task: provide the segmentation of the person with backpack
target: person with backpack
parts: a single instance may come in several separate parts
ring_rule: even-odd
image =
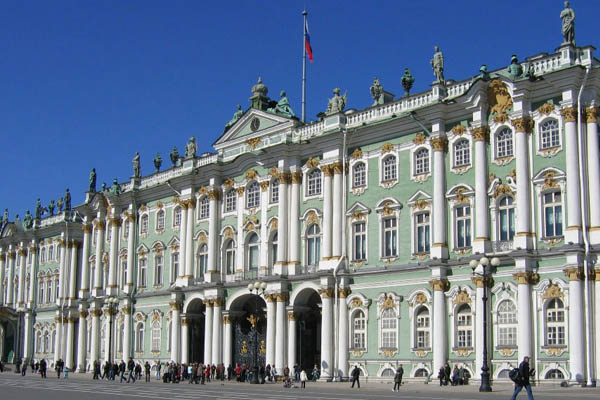
[[[360,370],[358,367],[358,365],[355,365],[355,366],[351,373],[352,380],[352,384],[351,388],[354,388],[354,385],[357,384],[357,385],[360,390],[360,381],[359,383]]]
[[[397,369],[394,378],[394,386],[393,391],[395,392],[400,390],[400,387],[402,382],[403,372],[403,368],[401,364]]]
[[[530,377],[534,375],[535,371],[534,369],[530,369],[529,363],[530,359],[528,356],[525,356],[518,369],[512,370],[509,374],[509,378],[515,382],[515,390],[510,400],[515,400],[523,388],[525,388],[527,392],[529,400],[534,400],[529,379]]]

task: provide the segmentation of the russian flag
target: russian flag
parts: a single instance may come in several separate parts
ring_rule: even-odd
[[[305,20],[304,34],[305,40],[305,48],[309,58],[310,62],[313,62],[313,57],[312,48],[310,42],[310,37],[307,20]]]

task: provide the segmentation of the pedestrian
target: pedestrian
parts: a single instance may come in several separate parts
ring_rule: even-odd
[[[4,370],[4,365],[0,359],[0,372],[1,374]]]
[[[205,378],[207,383],[211,381],[211,368],[210,364],[208,364],[206,365],[205,374]]]
[[[47,364],[44,358],[40,362],[40,370],[41,378],[45,378],[44,379],[47,377],[46,374]]]
[[[351,373],[352,380],[352,384],[351,388],[354,388],[354,385],[357,384],[357,386],[360,390],[360,381],[359,383],[360,370],[357,364],[355,366]]]
[[[270,383],[272,380],[271,371],[271,367],[268,363],[265,369],[265,374],[267,377]]]
[[[308,379],[307,375],[305,370],[303,369],[300,373],[301,388],[305,389],[306,387],[306,382]]]
[[[440,387],[443,386],[444,382],[444,374],[445,376],[444,370],[444,366],[441,366],[438,373],[438,378],[440,382]]]
[[[298,364],[296,362],[293,367],[294,375],[294,379],[296,382],[300,381],[300,369]]]
[[[156,363],[156,380],[159,380],[160,378],[161,368],[161,364],[160,360],[157,360]]]
[[[519,379],[516,380],[515,385],[515,389],[513,394],[511,400],[515,400],[523,388],[525,388],[527,392],[529,400],[534,400],[532,392],[529,378],[534,375],[535,371],[534,369],[530,369],[529,363],[530,359],[528,356],[525,356],[523,360],[519,366]]]
[[[122,359],[119,365],[120,383],[122,383],[126,378],[125,379],[126,365],[125,363]]]
[[[26,358],[25,360],[24,358],[21,369],[21,374],[22,376],[26,376],[27,365],[28,365]]]
[[[151,367],[148,361],[146,361],[144,365],[145,373],[145,380],[146,382],[150,382],[150,373]]]
[[[57,362],[56,367],[57,375],[57,379],[60,379],[60,377],[64,367],[64,361],[61,359],[60,358]]]
[[[135,366],[135,362],[132,360],[134,359],[130,357],[128,363],[127,362],[127,367],[129,375],[128,378],[127,383],[131,383],[130,382],[132,378],[134,384],[136,379],[134,375]]]
[[[320,376],[320,372],[317,364],[315,364],[312,373],[312,379],[315,383],[319,378]]]
[[[400,365],[397,369],[394,378],[394,387],[393,391],[399,391],[402,383],[403,371],[402,365]]]
[[[69,368],[67,367],[65,367],[64,372],[64,378],[66,379],[68,378]]]
[[[93,378],[94,380],[98,380],[100,375],[100,364],[98,360],[95,360],[93,363]]]
[[[460,372],[457,365],[455,365],[453,370],[451,380],[451,384],[452,386],[456,386],[459,384],[460,378]]]
[[[444,367],[444,385],[448,385],[448,384],[450,381],[451,370],[450,366],[448,362],[447,361]]]
[[[229,366],[227,368],[227,377],[228,381],[231,381],[232,378],[234,373],[234,369],[230,363]]]

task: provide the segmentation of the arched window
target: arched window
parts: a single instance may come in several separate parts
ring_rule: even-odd
[[[246,193],[246,208],[256,208],[260,206],[260,185],[255,181],[254,181],[248,185]]]
[[[470,145],[468,139],[462,139],[457,141],[454,145],[454,166],[457,167],[465,166],[470,164]]]
[[[50,346],[49,339],[49,335],[48,331],[45,331],[43,335],[43,344],[42,351],[43,353],[47,353],[49,350],[49,344]]]
[[[157,212],[156,229],[159,230],[164,230],[165,224],[165,214],[164,210],[160,210]]]
[[[513,156],[513,135],[512,130],[508,128],[504,128],[497,134],[496,141],[496,158],[500,158]]]
[[[160,324],[158,321],[154,321],[152,325],[151,338],[151,351],[155,352],[159,352],[160,351],[161,339],[161,329]]]
[[[181,225],[182,211],[181,207],[179,206],[178,206],[174,208],[173,213],[173,227],[178,227]]]
[[[366,350],[366,320],[364,312],[361,310],[359,310],[354,313],[352,320],[352,348],[356,350]]]
[[[543,122],[540,126],[540,149],[546,149],[559,146],[560,144],[559,125],[557,119],[550,119]]]
[[[429,173],[429,149],[423,148],[415,152],[414,157],[415,169],[414,167],[415,175],[419,175]]]
[[[140,225],[140,234],[146,234],[148,231],[148,226],[149,218],[147,214],[145,214],[141,216]]]
[[[497,346],[517,346],[517,319],[516,308],[513,302],[509,300],[503,300],[498,307],[498,317],[497,321],[498,331],[498,339]]]
[[[177,252],[172,252],[171,255],[171,262],[170,279],[170,283],[172,283],[176,280],[179,268],[179,253]]]
[[[60,288],[59,281],[59,277],[57,276],[55,276],[54,283],[54,297],[53,301],[56,301],[59,297]]]
[[[565,345],[565,311],[563,302],[559,299],[553,299],[548,302],[546,309],[546,345],[550,346],[553,345]]]
[[[415,372],[414,377],[425,377],[429,376],[429,374],[427,370],[423,368],[420,368]]]
[[[381,347],[384,349],[393,349],[397,348],[397,316],[395,310],[392,308],[388,308],[382,312],[381,317]]]
[[[278,179],[274,179],[271,183],[271,188],[270,201],[271,205],[279,202],[279,185],[280,183]]]
[[[135,351],[138,352],[143,352],[144,350],[144,326],[141,322],[137,324],[135,332]]]
[[[381,374],[381,377],[393,378],[395,375],[395,371],[391,368],[387,368],[383,370]]]
[[[553,192],[548,192],[543,195],[544,221],[544,237],[551,237],[562,236],[563,232],[562,225],[562,210],[561,191],[551,191]]]
[[[209,217],[209,213],[210,207],[209,200],[208,196],[204,196],[200,201],[200,204],[198,214],[198,218],[201,219],[205,219]]]
[[[38,304],[42,304],[45,302],[44,293],[44,286],[45,286],[43,277],[41,277],[39,278],[38,289]]]
[[[352,179],[353,184],[352,187],[354,188],[358,188],[366,186],[366,167],[365,163],[361,162],[359,162],[354,165],[352,169],[353,177],[353,181]]]
[[[247,240],[247,270],[257,270],[259,262],[259,236],[255,233],[251,233]]]
[[[430,348],[430,315],[429,311],[426,307],[422,306],[416,311],[415,317],[415,348]]]
[[[466,304],[462,304],[457,311],[456,316],[456,348],[471,348],[473,343],[472,338],[473,334],[472,317],[471,310],[470,306]]]
[[[313,196],[321,194],[321,172],[317,167],[308,173],[307,178],[307,196]]]
[[[225,204],[225,212],[230,212],[235,211],[236,207],[237,198],[237,194],[236,190],[232,188],[226,192],[224,204]]]
[[[36,353],[40,353],[42,349],[42,336],[40,331],[36,331],[35,350]]]
[[[207,244],[201,244],[198,250],[197,257],[197,262],[196,279],[203,279],[207,269],[208,249]]]
[[[162,285],[163,281],[164,262],[164,258],[162,254],[157,254],[154,258],[154,285]]]
[[[316,224],[311,224],[308,228],[306,238],[307,246],[306,244],[307,252],[307,265],[318,265],[320,258],[320,227]]]
[[[45,263],[46,261],[46,248],[44,247],[41,248],[40,257],[40,263]]]
[[[230,239],[225,243],[224,250],[225,253],[223,259],[224,264],[224,269],[226,272],[226,274],[234,274],[235,270],[235,249],[233,240]]]
[[[558,369],[550,369],[545,375],[545,379],[564,379],[564,374]]]
[[[506,241],[513,240],[515,233],[515,208],[513,202],[513,198],[509,196],[506,196],[500,199],[498,211],[499,221],[499,237],[500,241]]]
[[[52,293],[54,293],[52,289],[52,278],[49,276],[47,276],[46,281],[47,288],[46,293],[46,303],[50,303],[53,301],[52,298]]]
[[[393,181],[397,179],[397,166],[396,157],[393,155],[389,155],[383,159],[382,166],[382,178],[383,182]]]
[[[49,262],[54,261],[54,247],[52,244],[48,249],[48,260]]]
[[[498,379],[509,379],[509,375],[510,371],[509,369],[502,369],[498,374]]]
[[[271,237],[270,244],[270,265],[271,267],[277,263],[278,242],[278,233],[274,232]]]

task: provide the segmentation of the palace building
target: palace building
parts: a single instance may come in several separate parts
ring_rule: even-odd
[[[356,364],[368,379],[391,379],[400,363],[409,379],[423,380],[447,362],[464,367],[473,380],[479,380],[486,347],[492,380],[508,380],[508,371],[529,355],[538,381],[595,382],[600,373],[600,269],[595,266],[600,240],[600,152],[597,119],[600,90],[600,65],[591,48],[565,42],[552,54],[541,53],[492,72],[482,67],[479,74],[461,81],[437,79],[428,91],[394,99],[377,80],[371,89],[375,104],[363,110],[346,109],[346,97],[336,92],[317,122],[304,123],[294,116],[284,92],[279,102],[271,100],[262,80],[253,87],[248,110],[239,110],[213,145],[215,152],[197,156],[195,140],[188,141],[183,158],[172,152],[172,167],[142,177],[136,156],[132,180],[97,190],[93,178],[84,203],[12,221],[3,218],[0,246],[0,357],[10,362],[25,359],[63,360],[72,371],[88,372],[93,361],[125,359],[234,364],[261,362],[280,368],[297,364],[310,371],[317,363],[323,379],[346,376]]]

